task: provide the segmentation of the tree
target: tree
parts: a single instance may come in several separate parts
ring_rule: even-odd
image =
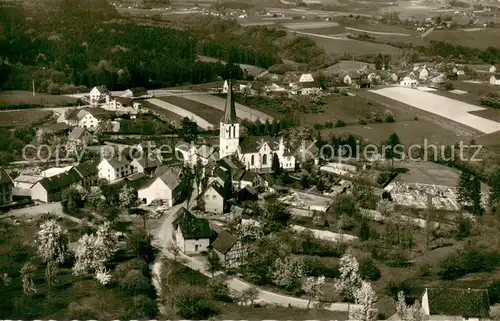
[[[130,186],[126,184],[120,189],[119,196],[120,207],[121,207],[125,209],[130,209],[136,206],[137,204],[137,194],[135,190]]]
[[[472,214],[477,215],[483,215],[483,209],[481,203],[481,183],[478,176],[473,174],[467,167],[461,171],[457,188],[457,199],[460,204],[465,208],[469,210]]]
[[[69,214],[75,214],[79,212],[84,206],[84,203],[82,195],[76,188],[72,186],[66,189],[62,192],[61,199],[61,204],[63,208],[64,211]]]
[[[199,134],[199,128],[197,124],[188,118],[186,116],[181,122],[181,127],[179,133],[180,136],[185,142],[190,143],[196,142],[197,139]]]
[[[303,260],[301,258],[293,257],[286,257],[285,259],[277,258],[274,263],[270,272],[272,273],[274,283],[287,289],[291,289],[295,287],[299,279],[303,276],[304,264]]]
[[[111,280],[112,277],[110,271],[105,268],[104,266],[101,266],[97,268],[95,273],[95,277],[98,281],[100,283],[103,285],[107,285]]]
[[[196,185],[197,189],[197,197],[200,193],[200,188],[203,176],[203,165],[200,158],[199,159],[198,157],[197,162],[193,168],[193,175],[194,181]]]
[[[395,211],[395,207],[394,203],[386,199],[381,199],[377,204],[377,210],[382,216],[386,217],[390,217]]]
[[[205,266],[207,270],[209,270],[213,278],[216,272],[221,270],[223,266],[222,265],[219,257],[214,251],[210,251],[207,257],[207,261]]]
[[[52,262],[59,264],[63,263],[67,257],[68,251],[67,252],[68,240],[67,231],[63,229],[61,225],[55,219],[50,219],[41,225],[37,234],[38,254],[45,263]]]
[[[258,297],[259,292],[257,288],[254,286],[250,286],[250,287],[244,290],[241,295],[241,299],[245,305],[246,303],[246,302],[250,301],[250,306],[253,307],[254,303],[254,302]]]
[[[379,53],[377,57],[375,59],[375,69],[377,70],[381,70],[383,66],[384,62],[383,57],[381,53]]]
[[[395,303],[396,312],[399,317],[402,320],[407,320],[408,311],[408,307],[406,303],[404,291],[399,291],[397,295],[397,300]]]
[[[500,210],[500,169],[497,169],[490,179],[490,191],[488,201],[489,205],[492,210],[493,213],[496,213],[499,208]]]
[[[335,279],[335,286],[336,290],[348,300],[352,300],[356,297],[354,295],[356,289],[360,286],[361,282],[361,278],[359,274],[359,265],[357,259],[350,253],[345,253],[341,258],[339,271],[341,274],[339,278]]]
[[[100,187],[91,187],[86,196],[85,201],[85,206],[91,210],[92,211],[97,212],[99,208],[103,206],[105,202],[105,198]]]
[[[264,234],[269,234],[269,233],[278,231],[287,226],[292,216],[287,206],[283,203],[279,201],[275,200],[266,203],[266,207],[264,211],[262,211],[261,218],[261,222],[263,226],[263,230]]]
[[[375,264],[374,260],[371,258],[362,262],[361,263],[359,269],[360,276],[364,279],[372,281],[376,281],[377,280],[381,277],[381,273],[377,266]]]
[[[303,291],[305,292],[309,299],[307,307],[308,309],[312,300],[319,300],[324,293],[323,290],[323,286],[325,282],[325,278],[324,276],[320,276],[316,278],[314,277],[310,277],[306,278],[302,286]]]
[[[355,307],[351,309],[349,318],[350,320],[369,321],[375,321],[377,316],[377,312],[374,308],[374,305],[377,299],[376,295],[369,282],[365,281],[361,281],[361,285],[355,290],[354,295],[356,304],[360,305],[360,307]]]
[[[189,203],[192,195],[195,176],[192,169],[190,167],[186,166],[182,168],[182,169],[180,177],[181,177],[181,182],[179,186],[179,193],[181,200],[186,200],[187,202],[187,206],[189,209]]]
[[[278,155],[275,152],[273,155],[272,162],[272,166],[273,176],[276,177],[280,175],[281,169],[281,168]]]
[[[472,175],[471,171],[467,168],[463,168],[461,172],[459,178],[457,189],[457,201],[463,206],[464,206],[470,203],[471,201],[469,193],[471,187]]]
[[[397,296],[397,300],[395,303],[396,312],[400,320],[407,321],[425,321],[425,316],[418,300],[412,305],[410,306],[407,305],[405,295],[403,291],[399,291]]]
[[[384,156],[387,158],[391,159],[391,167],[395,166],[394,165],[394,160],[399,153],[398,153],[396,149],[400,146],[401,146],[401,142],[399,137],[396,133],[392,133],[389,137],[384,148]]]
[[[129,241],[129,245],[133,250],[136,257],[141,258],[148,263],[153,263],[155,256],[155,249],[152,244],[152,236],[145,231],[141,230],[136,230],[130,235],[128,241]]]
[[[37,290],[34,286],[33,278],[37,270],[36,266],[31,263],[32,262],[25,262],[22,268],[21,269],[20,273],[22,281],[23,292],[26,296],[27,295],[32,292],[37,292]]]

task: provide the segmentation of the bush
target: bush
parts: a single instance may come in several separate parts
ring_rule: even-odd
[[[120,290],[124,293],[131,296],[136,296],[140,294],[147,294],[147,295],[151,294],[151,286],[148,279],[143,275],[141,271],[137,270],[130,270],[123,278],[118,280]]]
[[[180,317],[190,320],[205,320],[218,314],[218,310],[216,306],[209,300],[201,296],[197,295],[192,295],[188,294],[179,298],[177,305],[178,310],[177,311]]]
[[[377,266],[376,267],[375,263],[373,259],[367,259],[369,260],[362,261],[359,266],[359,271],[362,278],[372,281],[376,281],[377,280],[381,277],[381,273]]]
[[[376,232],[373,230],[371,228],[368,221],[366,219],[362,219],[361,221],[359,235],[360,240],[363,242],[367,241],[376,236]]]
[[[387,258],[387,265],[388,265],[392,267],[406,267],[408,264],[408,256],[406,252],[402,250],[395,250],[391,252],[390,252]]]
[[[337,120],[335,124],[335,127],[345,127],[346,125],[346,123],[342,120]]]
[[[321,256],[340,257],[344,254],[346,249],[346,245],[340,244],[335,247],[331,243],[324,241],[316,239],[309,234],[304,233],[299,236],[302,238],[296,238],[292,248],[292,252],[296,254],[310,255],[317,256]]]
[[[71,302],[68,307],[68,317],[72,319],[80,320],[89,319],[94,320],[98,320],[99,316],[97,312],[92,309],[85,307],[80,304],[76,302]]]
[[[490,305],[493,305],[497,303],[500,303],[500,281],[495,281],[489,285],[488,288],[487,287],[489,297]]]
[[[382,185],[383,185],[388,182],[392,175],[392,173],[387,171],[386,172],[382,172],[378,174],[377,179],[377,184]]]
[[[144,295],[139,295],[132,298],[133,307],[131,308],[134,318],[155,318],[157,315],[157,306],[155,301],[148,297]]]
[[[334,279],[339,277],[340,273],[337,266],[333,266],[325,265],[316,257],[306,257],[304,260],[305,269],[304,267],[305,275],[310,276],[316,277],[323,276]]]
[[[118,280],[122,279],[126,276],[129,271],[134,270],[140,271],[143,275],[148,276],[149,276],[149,269],[148,265],[144,260],[137,258],[136,258],[129,261],[123,262],[117,265],[114,272],[114,277]]]
[[[229,289],[227,283],[223,282],[224,281],[211,280],[210,284],[209,284],[212,295],[213,298],[219,301],[227,302],[229,303],[233,302],[232,298],[231,298]]]
[[[456,239],[461,240],[468,237],[472,235],[472,224],[471,220],[463,216],[459,219],[458,229],[456,235]]]
[[[454,280],[469,273],[484,272],[493,272],[500,261],[500,255],[496,252],[486,252],[480,249],[469,248],[461,252],[457,252],[451,255],[442,262],[440,274],[441,278],[445,280]]]
[[[393,299],[397,299],[397,294],[401,291],[403,291],[407,295],[410,291],[410,287],[407,281],[391,280],[386,283],[386,284],[384,288],[384,291],[386,295],[392,297]]]

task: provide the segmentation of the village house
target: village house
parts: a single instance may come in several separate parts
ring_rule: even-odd
[[[407,76],[400,81],[400,86],[408,87],[413,88],[417,88],[419,83],[418,80],[414,79],[413,77]]]
[[[106,179],[109,183],[113,183],[117,180],[124,178],[134,173],[134,169],[131,165],[129,161],[123,157],[118,157],[109,159],[103,158],[97,167],[98,167],[98,177],[101,179]]]
[[[210,240],[212,236],[212,230],[207,219],[198,218],[183,207],[181,207],[175,214],[175,219],[172,224],[174,229],[174,237],[176,245],[184,254],[195,254],[207,251],[210,244]]]
[[[78,126],[81,127],[86,128],[90,131],[96,130],[101,122],[111,119],[114,114],[101,108],[84,108],[78,112],[77,116],[78,120]]]
[[[140,87],[134,87],[136,88],[126,89],[122,95],[122,97],[131,98],[137,98],[139,97],[148,95],[147,90],[146,88]]]
[[[349,72],[351,73],[347,73],[343,78],[343,83],[347,85],[354,85],[360,82],[361,76],[358,72]]]
[[[110,92],[109,91],[105,86],[96,86],[90,91],[89,96],[89,101],[91,105],[97,105],[101,100],[105,99],[106,94]]]
[[[496,73],[497,69],[495,65],[491,65],[489,69],[489,73],[494,74]]]
[[[98,168],[96,164],[91,162],[84,162],[86,163],[81,163],[74,167],[74,168],[81,178],[81,183],[84,188],[85,188],[98,185],[99,176],[99,172]]]
[[[235,236],[226,231],[221,231],[223,232],[218,233],[217,237],[211,245],[212,250],[216,253],[219,258],[221,263],[226,269],[230,268],[234,268],[244,264],[248,255],[248,246],[241,240],[240,240]]]
[[[81,182],[81,177],[75,169],[70,169],[69,171],[58,174],[50,177],[46,177],[36,183],[31,189],[31,197],[33,201],[40,201],[46,203],[57,201],[60,201],[62,196],[62,192],[71,186],[71,185],[76,184]]]
[[[93,136],[86,128],[80,127],[74,127],[70,133],[68,137],[69,140],[73,140],[78,141],[84,144],[85,145],[87,145],[92,142],[93,138]]]
[[[421,80],[426,80],[429,76],[429,71],[427,69],[425,65],[422,69],[421,68],[418,74],[418,78]]]
[[[426,288],[421,297],[421,306],[427,320],[436,321],[447,320],[466,321],[464,320],[472,321],[489,320],[490,304],[487,290],[483,289],[471,289],[435,288]]]
[[[168,168],[160,167],[155,173],[155,177],[144,184],[138,191],[138,197],[141,203],[148,205],[157,200],[161,201],[169,207],[172,207],[177,196],[178,189],[177,188],[181,182],[180,177],[178,172],[172,168]]]
[[[258,189],[262,188],[266,188],[270,185],[269,184],[262,176],[255,172],[251,171],[243,171],[245,172],[240,172],[240,175],[236,175],[233,179],[233,186],[237,189],[242,189],[248,186],[254,188]]]
[[[494,74],[496,75],[492,75],[489,80],[489,83],[493,85],[500,85],[500,74]]]
[[[203,200],[204,207],[204,211],[207,212],[217,214],[223,214],[226,208],[226,199],[224,187],[217,182],[213,182],[198,196],[199,200]]]
[[[39,175],[33,175],[21,174],[14,179],[13,182],[12,194],[15,196],[20,196],[31,197],[31,189],[36,183],[44,178],[43,176]]]
[[[13,183],[11,178],[9,174],[2,168],[0,168],[0,206],[5,205],[12,203],[12,193]]]
[[[219,155],[216,148],[204,144],[199,146],[192,144],[183,143],[179,143],[176,147],[176,151],[180,152],[180,155],[183,160],[185,165],[195,166],[199,160],[203,166],[205,166],[213,161],[218,159]]]

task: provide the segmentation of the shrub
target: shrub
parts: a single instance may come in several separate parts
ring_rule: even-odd
[[[314,123],[313,128],[317,130],[321,130],[324,129],[325,126],[322,124],[315,124]]]
[[[335,127],[345,127],[346,125],[346,123],[342,120],[337,120],[335,124]]]
[[[456,235],[456,239],[461,240],[470,236],[471,236],[472,232],[471,233],[472,228],[472,224],[471,220],[463,216],[459,219],[458,229]]]
[[[387,264],[392,267],[406,267],[408,264],[408,256],[406,252],[398,249],[390,252],[387,258]]]
[[[323,276],[334,279],[339,277],[340,273],[337,266],[331,266],[323,264],[317,257],[306,257],[304,260],[304,264],[305,268],[304,269],[305,275],[310,276],[317,277],[322,275]]]
[[[333,122],[329,121],[325,123],[324,126],[326,128],[333,128],[334,126]]]
[[[387,171],[386,172],[382,172],[378,174],[377,179],[377,184],[382,185],[383,185],[388,182],[389,178],[390,179],[392,175],[392,173]]]
[[[480,249],[469,248],[463,251],[455,253],[449,256],[442,262],[440,274],[441,278],[447,280],[453,280],[469,273],[484,272],[493,272],[500,261],[500,255],[496,252],[486,252]]]
[[[87,319],[97,320],[99,317],[98,313],[92,309],[85,307],[80,304],[76,302],[71,302],[68,307],[68,317],[72,319],[82,320]]]
[[[148,279],[143,275],[141,271],[137,270],[130,270],[123,278],[118,280],[120,290],[124,293],[131,296],[135,296],[141,294],[151,294],[151,287]]]
[[[359,266],[359,271],[362,278],[372,281],[376,281],[377,280],[381,277],[381,273],[377,266],[376,267],[375,263],[373,259],[367,259],[369,260],[362,261]]]
[[[397,294],[401,291],[403,291],[407,295],[410,291],[410,287],[407,281],[393,280],[389,280],[386,284],[384,288],[384,291],[386,295],[391,297],[395,299],[397,299]]]
[[[131,312],[134,314],[134,318],[152,318],[156,317],[157,313],[157,306],[155,301],[148,297],[144,295],[139,295],[132,298],[133,307]]]
[[[229,289],[227,283],[223,282],[224,281],[211,280],[211,281],[209,285],[211,292],[213,298],[217,300],[230,303],[233,302],[232,298],[231,298]]]
[[[134,270],[140,271],[143,275],[148,276],[149,274],[149,269],[148,265],[144,260],[137,258],[136,258],[129,261],[123,262],[117,265],[114,272],[114,277],[118,280],[119,280],[125,277],[129,271]]]
[[[349,231],[353,230],[356,225],[357,220],[354,218],[345,214],[342,214],[339,219],[338,226],[338,228],[343,230],[345,231]]]
[[[500,281],[495,281],[489,285],[488,288],[487,287],[489,297],[490,305],[493,305],[497,303],[500,303]]]
[[[180,297],[177,304],[177,312],[180,317],[190,320],[205,320],[218,314],[218,310],[216,306],[209,300],[201,296],[197,295],[192,295],[188,294]]]

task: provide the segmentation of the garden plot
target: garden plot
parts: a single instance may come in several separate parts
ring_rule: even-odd
[[[206,120],[191,112],[179,107],[159,99],[153,98],[155,99],[149,99],[146,101],[159,107],[167,110],[183,117],[187,117],[197,123],[201,128],[206,129],[213,129],[214,126]]]
[[[382,96],[390,98],[414,107],[440,116],[461,124],[465,125],[487,134],[495,132],[500,130],[500,123],[470,114],[470,112],[484,110],[483,108],[445,97],[409,88],[400,87],[399,86],[370,91]]]
[[[198,102],[209,106],[219,110],[224,111],[225,107],[226,100],[222,98],[210,95],[202,95],[195,93],[188,93],[183,95],[183,98]],[[266,114],[255,110],[237,103],[235,103],[237,117],[240,119],[247,119],[251,121],[255,121],[259,120],[264,123],[267,120],[272,121],[273,118]]]

